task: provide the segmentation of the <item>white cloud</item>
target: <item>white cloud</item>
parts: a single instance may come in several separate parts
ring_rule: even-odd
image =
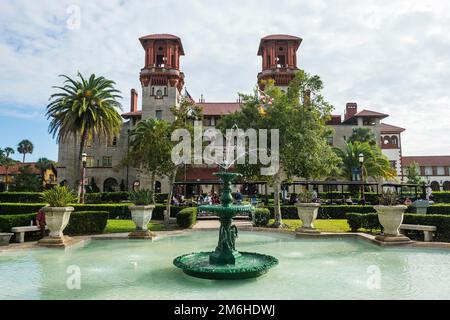
[[[172,33],[181,37],[187,55],[181,61],[190,93],[196,97],[203,93],[208,101],[227,100],[235,101],[238,92],[252,91],[260,65],[260,58],[255,55],[261,36],[274,33],[285,33],[299,36],[304,39],[298,54],[299,67],[320,75],[324,81],[326,98],[336,107],[336,113],[342,113],[347,101],[357,101],[360,107],[372,109],[391,114],[386,122],[407,128],[402,140],[405,154],[450,154],[450,144],[447,139],[450,96],[448,86],[450,79],[450,6],[447,1],[297,1],[125,1],[49,1],[10,1],[0,2],[0,69],[0,114],[25,117],[18,105],[33,109],[29,114],[42,115],[53,85],[61,83],[57,76],[62,73],[73,75],[79,70],[84,73],[94,72],[114,79],[124,95],[124,109],[128,108],[129,88],[139,88],[138,73],[143,64],[143,52],[137,37],[152,33]],[[66,26],[68,5],[79,5],[81,12],[81,29],[69,30]]]

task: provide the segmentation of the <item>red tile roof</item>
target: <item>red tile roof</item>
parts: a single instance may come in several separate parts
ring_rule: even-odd
[[[383,123],[381,123],[381,133],[400,133],[404,131],[406,130],[403,128],[392,125],[387,124]]]
[[[214,115],[224,115],[238,111],[241,107],[241,103],[235,102],[214,102],[212,103],[197,103],[197,105],[202,107],[203,111],[203,115],[211,116]]]
[[[17,163],[12,166],[11,165],[8,169],[8,174],[17,174],[19,173],[19,169],[25,166],[31,166],[32,172],[32,173],[36,174],[40,174],[40,170],[36,167],[36,163],[32,162],[28,163]],[[2,166],[0,166],[0,175],[6,175],[6,167]]]
[[[144,41],[147,40],[175,40],[179,42],[180,47],[181,51],[180,54],[184,56],[184,52],[182,44],[180,38],[174,35],[170,34],[151,34],[139,38],[139,40],[143,46]]]
[[[384,118],[389,116],[386,114],[373,111],[364,109],[364,110],[361,111],[355,114],[356,117],[377,117]]]
[[[282,40],[280,41],[287,40],[291,40],[296,41],[297,46],[296,50],[300,45],[302,41],[302,38],[296,37],[296,36],[280,34],[273,34],[275,35],[270,35],[266,36],[261,39],[257,54],[260,55],[262,55],[262,45],[264,41],[277,40]]]
[[[402,159],[402,166],[407,166],[411,163],[413,162],[417,162],[420,166],[450,166],[450,156],[403,156]]]

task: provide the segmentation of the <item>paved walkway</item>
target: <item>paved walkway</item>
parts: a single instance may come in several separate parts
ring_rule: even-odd
[[[197,223],[191,228],[196,230],[201,229],[217,229],[221,226],[219,220],[198,220]],[[247,228],[252,227],[252,222],[249,220],[234,220],[233,223],[234,224],[239,228]]]

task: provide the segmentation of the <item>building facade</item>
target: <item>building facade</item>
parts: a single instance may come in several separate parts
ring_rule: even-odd
[[[402,159],[403,165],[402,180],[406,183],[407,170],[408,166],[413,163],[417,163],[420,169],[420,175],[423,181],[432,188],[433,191],[450,191],[450,156],[404,156]]]
[[[144,65],[139,74],[141,85],[141,108],[139,108],[138,93],[135,89],[131,89],[130,111],[122,114],[124,121],[120,134],[111,141],[94,141],[84,149],[88,156],[86,174],[87,184],[102,191],[132,190],[141,187],[148,187],[149,178],[132,168],[118,166],[127,151],[129,131],[141,120],[149,117],[173,121],[173,116],[169,109],[180,104],[185,75],[180,71],[180,57],[185,54],[180,37],[168,34],[155,34],[142,37],[139,40],[144,50]],[[361,127],[370,127],[383,151],[400,175],[402,170],[400,134],[404,129],[380,122],[389,115],[365,109],[359,110],[357,104],[353,102],[346,105],[344,115],[333,115],[328,124],[334,128],[335,134],[328,139],[331,146],[342,147],[354,128]],[[302,42],[301,38],[288,35],[270,35],[261,39],[257,53],[262,59],[261,70],[257,75],[258,83],[263,90],[261,80],[274,79],[276,85],[284,90],[297,72],[297,52]],[[59,144],[58,168],[58,182],[72,186],[77,185],[80,169],[76,167],[79,147],[76,139],[72,138]],[[240,101],[228,102],[206,102],[202,97],[197,104],[203,108],[203,123],[205,127],[216,125],[222,116],[239,110],[241,106]],[[178,182],[218,180],[212,173],[218,168],[204,167],[189,167],[179,173]],[[168,181],[159,177],[155,187],[158,192],[168,192]]]

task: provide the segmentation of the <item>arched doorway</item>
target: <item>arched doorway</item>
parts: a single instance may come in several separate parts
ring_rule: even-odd
[[[116,179],[112,178],[108,178],[104,181],[103,188],[103,192],[116,192],[118,189],[118,183]]]
[[[440,191],[440,186],[438,182],[436,181],[432,181],[434,182],[431,182],[430,186],[433,191]]]
[[[443,191],[450,191],[450,181],[445,181],[443,184]]]
[[[155,185],[154,187],[155,193],[161,193],[161,188],[162,186],[160,181],[155,181]]]

